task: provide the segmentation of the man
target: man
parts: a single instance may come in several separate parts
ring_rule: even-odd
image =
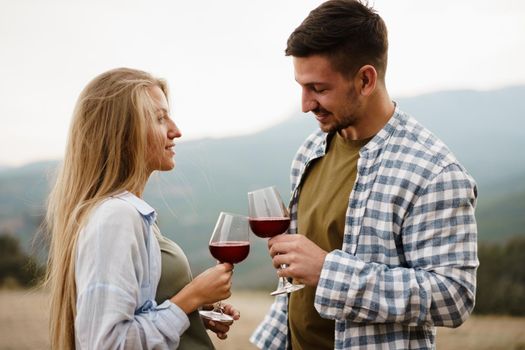
[[[352,0],[332,0],[322,4],[310,14],[288,39],[286,54],[292,56],[296,79],[302,89],[302,112],[313,112],[321,129],[309,137],[300,148],[292,164],[291,181],[292,185],[290,234],[277,236],[268,241],[274,266],[289,265],[277,273],[307,286],[303,290],[277,297],[268,314],[250,339],[257,347],[268,349],[384,349],[427,349],[435,347],[435,326],[458,327],[470,315],[474,305],[477,266],[477,229],[474,214],[477,192],[475,182],[443,143],[391,101],[385,85],[388,41],[386,27],[382,19],[368,6]]]

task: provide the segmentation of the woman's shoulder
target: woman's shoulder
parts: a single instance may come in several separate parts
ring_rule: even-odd
[[[89,217],[88,222],[104,223],[116,223],[114,222],[133,224],[138,224],[142,222],[140,213],[138,211],[132,204],[117,197],[108,197],[100,202],[98,205],[94,207]]]
[[[89,216],[85,226],[84,231],[88,232],[88,236],[93,235],[97,236],[100,234],[106,235],[110,232],[112,236],[123,235],[131,239],[130,231],[136,233],[136,236],[141,236],[144,234],[143,225],[144,222],[141,215],[137,209],[130,203],[117,197],[108,197],[95,206]]]
[[[130,203],[124,200],[119,197],[108,197],[100,202],[93,210],[93,215],[123,215],[140,216],[140,214],[134,206]]]

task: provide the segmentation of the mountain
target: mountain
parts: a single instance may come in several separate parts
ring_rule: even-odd
[[[525,157],[518,151],[524,149],[525,143],[525,86],[517,86],[493,91],[449,91],[424,95],[398,101],[401,108],[412,115],[444,141],[473,175],[479,183],[486,184],[495,183],[505,176],[521,174],[525,173]]]
[[[171,172],[154,174],[145,192],[145,199],[159,211],[159,224],[164,234],[175,240],[187,253],[193,269],[197,272],[214,263],[206,246],[220,210],[247,214],[247,191],[276,184],[284,199],[288,197],[290,163],[297,149],[307,135],[318,127],[311,115],[296,115],[273,127],[253,134],[228,138],[206,139],[177,143],[176,170]],[[479,196],[477,215],[480,240],[501,241],[515,235],[525,235],[525,161],[519,150],[525,148],[525,121],[525,85],[493,91],[448,91],[407,98],[395,99],[401,109],[409,113],[445,141],[478,182]],[[44,211],[44,200],[57,162],[44,162],[0,171],[0,232],[17,233],[27,249]],[[244,287],[272,287],[277,279],[268,255],[265,240],[253,236],[250,257],[236,268],[235,280]]]

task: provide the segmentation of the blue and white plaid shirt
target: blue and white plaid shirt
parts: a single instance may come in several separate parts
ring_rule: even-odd
[[[456,327],[466,320],[474,306],[478,262],[477,255],[477,228],[474,213],[477,194],[475,182],[444,144],[426,129],[396,106],[395,112],[383,129],[361,149],[357,169],[357,178],[349,199],[342,249],[330,252],[325,259],[315,297],[315,308],[323,318],[335,320],[335,349],[431,349],[435,347],[435,326]],[[262,349],[284,349],[289,348],[287,318],[287,298],[286,294],[276,298],[269,312],[249,340]],[[297,233],[297,202],[302,177],[311,160],[324,156],[326,149],[326,133],[319,131],[310,136],[300,148],[292,164],[291,178],[292,188],[290,233]]]

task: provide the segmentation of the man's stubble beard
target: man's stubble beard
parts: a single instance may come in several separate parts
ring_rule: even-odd
[[[332,115],[335,124],[331,125],[327,125],[324,128],[321,123],[320,127],[322,131],[327,133],[338,132],[356,124],[358,119],[355,115],[355,111],[359,109],[360,105],[356,96],[355,89],[351,89],[347,95],[347,99],[349,108],[345,109],[342,114],[343,116],[340,120],[336,120],[334,115],[332,112],[328,112]]]

